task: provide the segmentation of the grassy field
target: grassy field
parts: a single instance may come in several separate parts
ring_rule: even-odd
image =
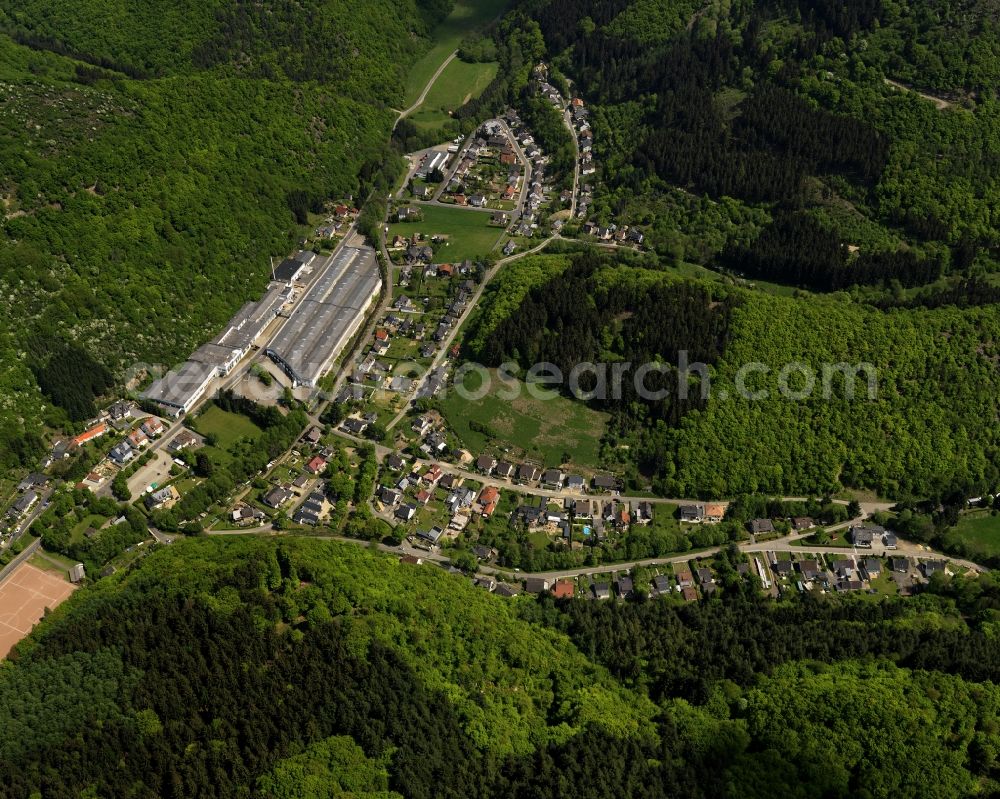
[[[419,208],[424,218],[419,222],[397,223],[390,225],[388,236],[390,240],[397,235],[408,236],[422,232],[428,239],[435,235],[448,236],[448,243],[437,248],[435,262],[440,263],[457,262],[486,255],[493,249],[503,232],[501,228],[490,225],[490,214],[486,212],[459,209],[424,204]]]
[[[956,527],[946,533],[945,540],[950,545],[961,544],[970,557],[983,556],[995,556],[1000,555],[1000,516],[994,516],[989,509],[967,513],[962,515]]]
[[[464,36],[488,23],[502,12],[508,4],[508,0],[457,0],[451,14],[434,30],[432,38],[434,43],[431,49],[413,65],[407,77],[404,94],[406,108],[414,103],[433,74],[450,53],[457,49]]]
[[[566,464],[586,469],[597,468],[599,442],[606,428],[607,416],[564,397],[541,399],[531,396],[523,383],[518,382],[519,397],[511,400],[499,395],[508,393],[508,387],[496,380],[492,371],[489,393],[477,400],[464,399],[453,388],[442,402],[442,412],[456,435],[474,455],[489,448],[499,454],[507,450],[507,457],[519,458],[530,457],[540,460],[547,466]],[[474,392],[481,388],[481,378],[473,372],[466,377],[465,387]]]
[[[257,439],[263,431],[247,417],[236,414],[230,413],[212,405],[196,419],[197,431],[206,436],[214,436],[216,440],[215,446],[221,450],[225,450],[238,440],[245,438]]]
[[[451,112],[460,107],[470,100],[479,96],[496,75],[499,66],[497,62],[481,63],[468,63],[456,58],[445,69],[429,91],[422,105],[408,117],[420,128],[436,128],[448,120]]]

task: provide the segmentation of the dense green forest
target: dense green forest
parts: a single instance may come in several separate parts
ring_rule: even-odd
[[[191,539],[153,553],[138,567],[75,594],[0,667],[1,775],[9,795],[121,797],[339,796],[426,797],[595,795],[729,797],[929,797],[985,795],[996,789],[998,751],[995,624],[998,590],[990,580],[938,582],[920,602],[832,603],[822,599],[788,608],[728,590],[708,604],[553,602],[547,599],[502,600],[432,566],[411,566],[355,545],[303,540]]]
[[[0,468],[30,463],[40,449],[39,428],[87,418],[110,383],[132,377],[134,363],[175,364],[216,330],[243,301],[259,296],[268,275],[268,255],[282,256],[295,245],[307,212],[332,199],[365,196],[383,159],[407,64],[426,47],[428,26],[449,10],[443,3],[372,2],[364,15],[350,4],[332,0],[262,7],[232,1],[122,4],[52,2],[0,2],[0,294],[0,373]],[[79,358],[60,357],[69,347]]]
[[[1000,160],[997,150],[997,20],[994,4],[981,0],[955,4],[926,0],[901,4],[872,0],[808,3],[785,0],[704,4],[668,3],[657,0],[539,0],[522,6],[539,23],[554,64],[574,80],[591,107],[602,180],[595,207],[598,220],[649,224],[651,245],[672,258],[724,266],[759,277],[826,290],[852,284],[887,283],[898,274],[903,285],[933,278],[935,270],[960,273],[975,261],[993,271],[1000,234],[995,217]],[[815,255],[811,257],[804,225],[798,227],[795,270],[756,259],[751,270],[743,259],[717,258],[727,245],[741,247],[797,210],[814,218]],[[831,263],[831,238],[842,248],[882,260],[881,268],[858,267],[843,274],[840,263]],[[890,260],[900,252],[929,267],[930,274]]]
[[[655,362],[671,368],[663,375],[652,374],[644,381],[649,389],[668,389],[665,397],[649,401],[636,397],[632,378],[625,380],[620,401],[589,400],[613,414],[602,453],[640,486],[649,480],[666,496],[722,497],[757,491],[778,495],[821,494],[846,487],[874,489],[888,496],[943,499],[952,492],[974,497],[1000,482],[996,465],[1000,439],[989,419],[995,419],[1000,378],[995,365],[1000,328],[996,307],[890,305],[880,309],[848,294],[783,296],[716,282],[685,279],[648,257],[640,260],[584,253],[535,259],[504,278],[495,291],[487,293],[467,343],[467,356],[493,366],[511,358],[525,368],[544,360],[560,366],[565,380],[575,363]],[[785,364],[802,364],[816,380],[808,396],[782,396],[779,378]],[[692,369],[686,398],[676,382],[682,350],[690,362],[707,364],[707,381]],[[871,364],[858,372],[851,397],[841,372],[830,371],[827,394],[823,390],[823,367]],[[745,364],[761,364],[761,369],[739,382]],[[806,385],[790,372],[787,386],[794,391]],[[762,389],[767,396],[748,396]]]

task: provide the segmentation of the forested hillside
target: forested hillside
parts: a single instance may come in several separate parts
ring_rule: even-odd
[[[619,400],[587,400],[613,414],[602,452],[639,486],[649,481],[666,496],[727,496],[757,491],[783,495],[835,492],[845,487],[875,490],[888,497],[944,497],[954,491],[969,497],[989,490],[1000,478],[996,465],[1000,444],[995,424],[1000,378],[997,366],[1000,319],[996,306],[958,308],[953,305],[879,308],[838,295],[781,296],[715,282],[682,279],[648,258],[639,262],[586,252],[575,256],[545,259],[538,274],[526,266],[522,277],[533,286],[520,290],[513,276],[487,297],[468,344],[468,356],[494,367],[511,358],[525,368],[539,362],[555,363],[566,379],[577,363],[632,362]],[[816,381],[806,397],[783,395],[779,377],[785,364],[801,364]],[[636,396],[633,368],[648,361],[667,365],[667,374],[650,374],[644,383],[649,391],[667,389],[666,397],[646,400]],[[708,381],[693,383],[684,397],[677,389],[681,352],[691,362],[710,366]],[[859,370],[851,396],[841,373],[831,372],[826,393],[823,389],[823,368],[839,364],[872,366],[874,397],[869,398],[868,371]],[[741,385],[739,372],[747,363],[761,366]],[[787,382],[793,392],[806,385],[796,371]]]
[[[487,594],[433,566],[410,566],[354,545],[302,540],[198,540],[180,542],[147,558],[139,568],[77,593],[0,668],[1,775],[6,795],[123,797],[348,796],[453,797],[591,795],[722,797],[962,797],[996,790],[999,696],[995,683],[992,627],[998,593],[991,582],[941,584],[920,603],[831,607],[822,599],[792,611],[729,590],[725,601],[680,608],[663,601],[635,604],[506,600]]]
[[[134,362],[174,364],[210,335],[243,302],[259,295],[267,276],[268,255],[283,255],[294,245],[310,210],[319,210],[324,201],[368,194],[371,176],[382,162],[406,66],[425,46],[427,25],[447,10],[442,4],[372,2],[363,15],[349,4],[331,0],[263,7],[230,2],[176,4],[152,1],[137,4],[0,2],[0,194],[4,214],[0,231],[0,351],[3,404],[0,408],[0,468],[29,463],[39,450],[39,425],[86,418],[105,380],[79,382],[76,372],[51,361],[68,343],[120,381]]]
[[[904,286],[931,281],[940,273],[960,274],[974,263],[993,272],[1000,233],[995,215],[1000,159],[996,142],[1000,123],[996,95],[998,22],[994,3],[978,0],[957,4],[923,0],[902,4],[868,0],[810,3],[779,0],[691,5],[650,0],[542,0],[522,6],[539,23],[554,64],[573,79],[592,109],[595,145],[604,183],[595,207],[598,220],[649,224],[655,249],[671,258],[707,263],[755,277],[823,290],[849,285],[899,282]],[[799,262],[795,269],[762,253],[775,244]],[[746,255],[743,250],[763,232],[769,239]]]

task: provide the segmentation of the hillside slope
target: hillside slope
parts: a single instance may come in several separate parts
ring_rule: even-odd
[[[970,682],[973,674],[991,674],[992,633],[985,619],[971,632],[945,601],[889,605],[812,603],[794,613],[745,595],[725,577],[726,606],[679,606],[665,599],[640,605],[493,597],[432,565],[413,566],[355,545],[304,539],[204,539],[185,540],[153,553],[137,568],[75,593],[0,666],[0,791],[4,796],[177,797],[524,797],[620,795],[645,799],[676,795],[696,797],[959,797],[995,789],[1000,693],[994,684]],[[910,670],[880,660],[862,664],[865,640],[845,651],[834,642],[801,639],[800,624],[847,633],[863,621],[875,652],[891,653],[897,632],[914,657],[956,673]],[[994,601],[990,585],[969,584],[970,600]]]
[[[427,46],[426,25],[447,7],[373,1],[364,15],[348,4],[329,0],[264,9],[234,2],[176,4],[152,1],[139,4],[89,3],[0,3],[0,362],[3,366],[0,445],[0,468],[30,463],[37,452],[39,426],[86,418],[92,396],[81,387],[79,400],[58,408],[41,396],[36,377],[66,342],[122,378],[135,362],[174,364],[209,336],[241,303],[259,295],[268,275],[268,256],[288,253],[303,232],[308,210],[320,210],[324,201],[368,194],[370,177],[382,160],[407,64]]]

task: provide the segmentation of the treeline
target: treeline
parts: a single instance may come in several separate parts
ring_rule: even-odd
[[[632,375],[621,381],[620,396],[614,397],[610,378],[606,381],[606,395],[593,398],[593,405],[616,412],[616,425],[624,430],[646,420],[674,425],[691,409],[704,406],[693,369],[681,384],[677,367],[684,356],[690,364],[717,362],[727,345],[729,312],[735,301],[729,294],[717,299],[706,285],[684,281],[630,279],[630,270],[625,267],[613,268],[613,260],[590,251],[575,256],[571,267],[545,284],[531,288],[518,307],[492,330],[475,356],[491,367],[512,359],[526,369],[538,363],[553,363],[562,373],[564,382],[579,364],[606,362],[610,357],[629,361],[635,365],[656,364],[663,368],[651,369],[644,378],[645,392],[640,392]],[[600,377],[589,372],[581,375],[579,389],[584,395],[601,389]]]
[[[521,95],[518,107],[523,120],[541,149],[550,158],[548,170],[557,184],[561,186],[571,185],[575,165],[576,155],[572,135],[563,120],[561,113],[544,98],[531,93],[528,88]]]
[[[523,608],[526,620],[541,622],[568,634],[580,649],[592,655],[627,684],[648,691],[655,701],[681,696],[697,702],[708,702],[713,687],[724,679],[744,687],[756,685],[781,664],[793,661],[835,662],[864,659],[886,659],[906,667],[944,672],[977,682],[1000,680],[1000,643],[992,635],[988,624],[965,626],[954,606],[957,601],[961,612],[984,617],[1000,609],[1000,591],[994,579],[964,580],[956,577],[952,584],[935,583],[931,590],[945,597],[926,596],[920,603],[926,614],[948,624],[911,625],[911,601],[904,599],[876,603],[836,600],[807,593],[794,602],[777,605],[761,596],[759,588],[735,572],[735,564],[743,557],[733,548],[714,559],[722,599],[682,605],[656,599],[627,602],[591,602],[557,601],[548,596]]]
[[[185,541],[154,553],[135,571],[97,591],[81,592],[14,653],[0,676],[0,778],[11,795],[157,797],[303,795],[313,786],[362,794],[369,788],[419,799],[492,796],[616,795],[649,799],[666,796],[831,797],[959,796],[995,790],[1000,692],[990,683],[967,682],[953,673],[995,679],[997,645],[979,626],[966,627],[954,611],[985,613],[998,607],[995,585],[957,580],[939,587],[943,598],[922,600],[918,625],[906,603],[833,602],[820,598],[786,606],[738,593],[727,556],[718,564],[725,598],[701,604],[525,601],[513,606],[433,569],[396,564],[360,548],[303,541],[201,541]],[[942,671],[902,670],[893,661],[913,660]],[[617,683],[580,655],[583,650],[617,676]],[[542,624],[567,633],[578,646],[538,629]],[[881,746],[857,746],[877,734]],[[802,746],[818,755],[803,763]]]
[[[904,287],[918,286],[937,280],[942,274],[943,266],[939,258],[919,255],[911,250],[851,253],[836,233],[826,228],[807,211],[781,215],[748,246],[729,244],[719,256],[720,264],[745,276],[825,291],[845,289],[853,285],[870,285],[895,281]]]

